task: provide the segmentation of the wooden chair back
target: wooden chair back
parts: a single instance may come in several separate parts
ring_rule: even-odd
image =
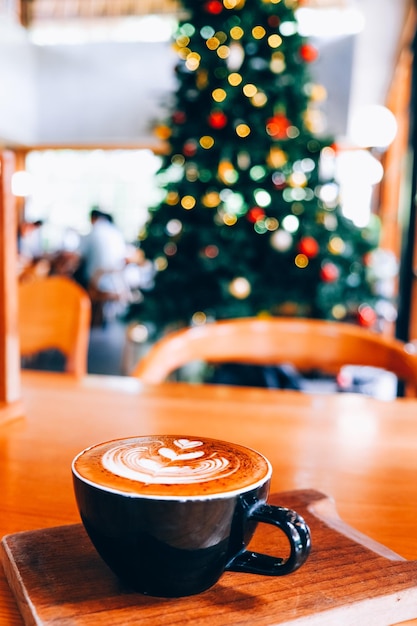
[[[90,330],[91,312],[91,302],[85,290],[72,279],[62,276],[50,276],[32,281],[20,283],[18,288],[19,304],[19,331],[20,351],[21,357],[30,356],[45,350],[56,349],[64,355],[66,361],[65,366],[65,372],[81,377],[87,373],[87,362]]]
[[[132,375],[147,383],[160,383],[176,370],[192,361],[203,361],[209,363],[240,363],[264,365],[276,365],[289,362],[301,372],[316,370],[335,375],[343,365],[367,365],[390,371],[407,384],[407,395],[417,395],[417,356],[413,346],[352,324],[314,319],[277,317],[273,318],[248,318],[230,319],[182,329],[168,334],[155,343],[144,357],[140,359],[133,370]]]

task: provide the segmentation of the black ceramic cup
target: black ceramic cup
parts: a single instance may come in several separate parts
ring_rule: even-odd
[[[152,596],[177,597],[199,593],[211,587],[226,570],[278,576],[294,572],[305,562],[310,550],[310,532],[304,520],[293,510],[266,504],[271,476],[271,465],[263,455],[251,449],[232,443],[200,437],[157,435],[132,437],[98,444],[78,453],[72,464],[74,490],[82,522],[96,550],[111,569],[129,588]],[[287,537],[289,557],[281,558],[251,551],[246,548],[259,521],[274,525]]]

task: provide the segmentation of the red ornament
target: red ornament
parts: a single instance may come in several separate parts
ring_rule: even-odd
[[[276,15],[272,15],[267,18],[268,25],[272,28],[276,28],[279,26],[280,22],[280,20],[278,16]]]
[[[369,305],[361,305],[358,310],[357,319],[358,317],[358,323],[363,327],[370,328],[374,326],[377,320],[377,315],[373,308]]]
[[[339,269],[334,263],[328,262],[321,267],[320,274],[321,279],[325,282],[334,282],[338,279],[340,274]]]
[[[191,157],[195,155],[197,151],[198,146],[197,142],[193,140],[189,140],[184,144],[183,149],[183,154],[188,157]]]
[[[217,257],[219,253],[219,248],[215,245],[209,245],[205,247],[204,251],[204,255],[208,258],[213,259]]]
[[[176,124],[181,124],[185,123],[186,119],[186,114],[182,111],[177,111],[172,114],[172,122]]]
[[[260,219],[264,218],[265,217],[265,213],[263,209],[259,207],[254,207],[249,210],[247,214],[247,218],[250,222],[255,223]]]
[[[303,254],[309,258],[314,258],[318,254],[319,250],[319,245],[315,238],[310,236],[306,236],[301,239],[298,245],[298,249],[301,254]]]
[[[283,114],[276,114],[275,116],[267,120],[266,129],[268,134],[274,139],[282,139],[287,138],[287,131],[291,124],[288,118]]]
[[[219,15],[223,10],[223,4],[218,0],[210,0],[204,5],[204,9],[209,13],[215,15]]]
[[[299,54],[302,60],[308,63],[314,62],[318,57],[318,50],[312,45],[307,43],[302,45],[301,46],[299,50]]]
[[[372,254],[370,253],[366,253],[363,257],[363,262],[366,267],[371,267],[372,265]]]
[[[176,244],[172,242],[168,242],[164,247],[164,251],[167,256],[173,256],[176,254],[177,250],[177,246]]]
[[[208,121],[211,127],[215,129],[221,129],[225,127],[227,123],[228,119],[226,115],[222,111],[218,110],[213,110],[210,114],[208,118]]]

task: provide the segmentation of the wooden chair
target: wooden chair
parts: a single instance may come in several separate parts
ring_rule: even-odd
[[[51,276],[32,281],[20,283],[18,288],[19,306],[19,336],[21,357],[28,357],[45,350],[56,349],[65,356],[65,372],[81,377],[87,373],[87,366],[91,313],[91,303],[88,295],[85,290],[74,281],[64,276]]]
[[[316,370],[334,375],[345,365],[365,365],[390,371],[406,384],[407,395],[417,396],[417,358],[415,347],[390,337],[347,323],[301,318],[247,318],[231,319],[183,329],[169,333],[153,345],[145,356],[141,358],[131,373],[145,382],[153,384],[162,382],[176,370],[193,361],[203,361],[209,363],[239,363],[265,365],[291,364],[301,372]]]

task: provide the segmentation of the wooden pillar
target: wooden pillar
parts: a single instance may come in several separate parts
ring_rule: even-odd
[[[396,117],[398,125],[398,131],[396,137],[387,151],[383,160],[384,172],[384,177],[380,195],[379,215],[382,223],[381,247],[394,253],[399,260],[401,253],[402,240],[401,209],[401,196],[406,177],[407,162],[409,158],[408,147],[410,127],[409,121],[410,117],[411,84],[412,76],[413,54],[407,45],[401,52],[394,75],[388,99],[386,104]]]
[[[15,171],[25,171],[26,167],[26,162],[27,150],[17,149],[13,151],[15,158],[15,163],[14,167]],[[25,220],[25,205],[26,199],[23,197],[15,197],[15,208],[18,224]]]
[[[15,160],[12,152],[6,151],[0,153],[0,425],[7,420],[23,414],[20,393],[20,357],[18,327],[17,255],[17,227],[16,210],[14,198],[11,192],[11,180],[15,167]]]
[[[414,110],[416,99],[416,73],[415,44],[417,21],[417,0],[409,0],[408,6],[398,47],[397,61],[386,102],[386,106],[394,113],[398,124],[398,134],[384,156],[383,162],[385,173],[380,187],[379,206],[378,212],[382,222],[381,247],[394,253],[400,263],[400,269],[397,286],[398,306],[398,315],[395,331],[396,336],[404,341],[415,340],[417,328],[417,298],[416,287],[412,268],[416,266],[416,262],[412,260],[417,252],[414,244],[415,238],[415,202],[408,197],[415,182],[416,153],[415,148],[415,126],[416,118]]]

